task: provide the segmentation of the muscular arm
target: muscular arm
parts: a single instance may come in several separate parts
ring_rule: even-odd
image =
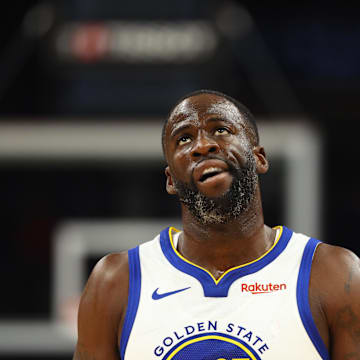
[[[360,360],[360,261],[358,257],[348,250],[324,244],[320,246],[314,259],[314,267],[316,271],[317,282],[320,288],[319,293],[327,321],[330,338],[330,352],[332,360]]]
[[[118,346],[121,327],[127,303],[128,287],[128,261],[126,252],[120,254],[112,254],[105,257],[98,262],[90,276],[81,298],[78,317],[78,340],[73,360],[120,360]]]

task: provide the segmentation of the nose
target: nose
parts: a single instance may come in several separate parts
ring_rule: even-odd
[[[218,153],[220,149],[220,148],[216,141],[213,140],[201,134],[200,133],[194,144],[191,152],[191,156],[195,158],[202,156],[205,156],[211,153]]]

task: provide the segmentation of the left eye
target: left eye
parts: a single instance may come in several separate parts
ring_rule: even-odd
[[[227,134],[231,133],[225,128],[218,128],[217,130],[216,128],[215,135],[220,135]]]

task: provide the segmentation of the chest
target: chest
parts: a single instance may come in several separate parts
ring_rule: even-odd
[[[327,356],[323,349],[317,349],[317,342],[322,341],[317,333],[313,338],[308,334],[314,331],[314,323],[309,306],[306,273],[302,276],[302,261],[304,246],[298,243],[278,253],[271,262],[268,258],[265,264],[258,263],[240,270],[230,272],[217,282],[203,271],[172,260],[155,250],[156,246],[140,251],[139,268],[141,275],[141,284],[136,311],[124,352],[124,360],[141,359],[174,359],[178,360],[197,359],[209,360],[246,359],[275,360],[291,356],[292,359],[321,359]]]

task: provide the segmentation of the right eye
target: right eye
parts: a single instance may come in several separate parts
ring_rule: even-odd
[[[183,145],[190,142],[191,140],[190,136],[186,135],[184,135],[180,137],[177,142],[178,142],[179,145]]]

